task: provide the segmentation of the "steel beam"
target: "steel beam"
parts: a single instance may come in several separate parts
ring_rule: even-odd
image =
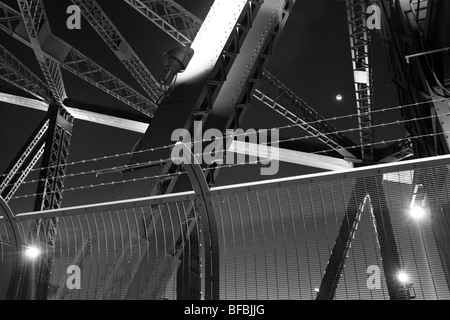
[[[206,180],[200,164],[192,153],[184,154],[185,158],[185,162],[184,167],[189,177],[189,179],[196,194],[196,205],[202,225],[202,231],[205,255],[205,300],[219,300],[220,296],[219,285],[220,287],[219,256],[219,243],[217,225],[211,199],[209,186]],[[188,235],[190,236],[190,231]]]
[[[14,55],[1,45],[0,46],[0,78],[26,92],[36,97],[37,99],[49,102],[53,100],[52,94],[47,85],[38,77],[14,56]]]
[[[267,159],[273,161],[277,161],[318,168],[328,170],[343,170],[355,167],[352,163],[345,160],[332,157],[297,151],[269,146],[243,142],[244,141],[233,141],[228,148],[228,152],[232,152],[262,159]],[[264,149],[264,153],[260,151]]]
[[[439,25],[446,25],[443,12],[438,12],[443,20],[432,18],[436,13],[436,5],[441,1],[421,1],[405,0],[393,2],[386,0],[381,0],[379,4],[381,9],[381,19],[382,23],[381,36],[384,42],[386,54],[393,80],[397,86],[400,104],[407,105],[420,102],[422,105],[401,109],[402,117],[408,119],[431,117],[429,120],[409,121],[406,126],[410,136],[422,136],[422,138],[413,140],[414,154],[417,158],[449,153],[450,148],[445,136],[436,133],[442,132],[442,127],[431,118],[434,112],[433,108],[442,110],[439,101],[436,105],[432,102],[425,103],[432,100],[433,92],[432,88],[435,82],[434,71],[430,69],[431,63],[428,57],[424,56],[412,59],[408,63],[405,57],[416,52],[422,52],[424,47],[432,46],[432,40],[439,29]]]
[[[96,0],[72,0],[72,2],[80,8],[82,13],[93,28],[105,42],[130,73],[146,92],[156,105],[164,95],[165,92],[161,85],[151,73],[126,40],[98,3]]]
[[[48,20],[44,6],[41,0],[18,0],[19,6],[31,44],[36,56],[38,62],[53,95],[53,100],[61,105],[67,97],[61,72],[60,67],[56,62],[44,56],[42,52],[42,46],[46,39],[51,32]]]
[[[303,129],[313,136],[326,136],[323,142],[332,149],[338,148],[340,154],[347,158],[355,158],[355,150],[350,147],[355,145],[351,140],[345,137],[341,134],[335,134],[336,129],[302,100],[271,74],[263,70],[262,78],[257,83],[257,89],[253,92],[253,97],[261,101],[270,107],[275,106],[270,101],[278,101],[277,98],[287,98],[283,104],[279,104],[277,109],[290,110],[294,110],[299,122],[303,124]],[[131,0],[124,0],[131,6],[143,15],[150,21],[158,26],[169,35],[183,45],[190,45],[194,39],[203,22],[187,10],[172,0],[147,1]],[[282,116],[287,116],[285,112],[281,112]],[[292,117],[288,117],[288,121],[292,121]],[[310,125],[306,123],[314,122]]]
[[[23,268],[23,251],[24,247],[16,221],[15,221],[13,213],[5,201],[0,196],[0,224],[5,231],[8,237],[8,241],[11,247],[11,251],[7,252],[1,251],[2,254],[1,259],[7,263],[11,260],[10,269],[10,277],[6,289],[2,287],[2,290],[5,294],[4,299],[11,300],[17,300],[19,297]],[[1,277],[6,277],[3,273]]]
[[[399,141],[391,144],[384,148],[385,149],[376,150],[375,155],[375,162],[380,163],[395,162],[404,160],[414,156],[412,141],[408,136]]]
[[[190,45],[193,41],[203,22],[180,5],[174,1],[170,0],[123,0],[127,3],[179,43],[186,46]]]
[[[373,143],[374,142],[372,114],[372,81],[373,83],[369,52],[370,36],[366,18],[367,4],[367,0],[346,0],[351,52],[357,109],[361,148],[361,156],[362,160],[373,161],[374,156]]]
[[[356,153],[357,149],[354,143],[349,139],[340,133],[336,133],[337,129],[316,112],[316,111],[267,71],[265,71],[262,77],[263,80],[252,96],[283,116],[292,123],[296,124],[307,133],[321,142],[347,159],[356,159]]]
[[[238,127],[241,120],[255,84],[260,77],[277,39],[283,28],[294,2],[273,0],[264,2],[239,0],[220,0],[215,2],[191,47],[198,53],[197,47],[208,47],[207,57],[200,55],[194,55],[186,71],[180,75],[171,97],[162,102],[165,107],[160,109],[140,144],[139,149],[147,149],[165,142],[160,137],[165,137],[167,144],[173,131],[182,127],[192,131],[194,121],[202,121],[206,126],[224,129]],[[161,194],[173,192],[175,187],[180,188],[190,181],[182,181],[173,178],[168,180],[156,179],[143,186],[135,183],[132,190],[121,190],[121,195],[126,197],[129,192],[135,194]],[[166,165],[127,172],[127,176],[165,174],[178,171],[179,167],[171,162]],[[154,152],[150,157],[169,158],[171,149]],[[235,77],[242,74],[242,63],[248,64],[245,75],[238,81],[230,80],[231,73]],[[214,183],[213,179],[219,170],[210,170],[213,174],[205,178],[210,186]],[[143,158],[136,154],[131,163],[138,163],[149,160],[147,156]],[[240,81],[242,85],[234,90],[232,95],[221,95],[221,92],[227,92]],[[243,55],[243,45],[249,41]],[[235,62],[241,67],[233,69]],[[218,27],[224,30],[218,33]],[[229,14],[224,15],[225,9]],[[168,118],[172,119],[167,125]],[[217,44],[212,48],[213,42]]]
[[[345,262],[349,253],[354,235],[357,229],[360,218],[366,204],[369,200],[370,209],[376,230],[378,242],[380,246],[381,257],[387,285],[390,298],[394,300],[403,299],[408,299],[409,295],[408,289],[398,281],[397,275],[402,269],[400,257],[396,242],[393,228],[382,185],[382,175],[367,177],[357,179],[340,228],[325,271],[322,280],[320,288],[316,298],[318,300],[331,300],[333,299],[345,266]]]
[[[60,106],[54,104],[50,106],[46,117],[8,169],[7,173],[0,186],[1,195],[6,199],[10,200],[37,162],[42,157],[40,176],[37,191],[38,195],[35,202],[35,211],[56,209],[61,206],[63,186],[73,123],[73,117]],[[22,298],[41,299],[46,299],[52,261],[50,257],[39,260],[37,264],[29,264],[25,276],[23,290],[21,294]],[[57,227],[57,218],[40,219],[31,225],[31,232],[26,242],[28,246],[36,245],[42,248],[54,247]]]
[[[47,134],[49,126],[49,119],[44,119],[32,135],[18,155],[12,162],[10,166],[6,171],[7,173],[0,185],[0,194],[5,200],[7,202],[12,198],[17,190],[33,168],[42,155],[45,144],[45,138]]]
[[[80,52],[59,38],[52,34],[48,34],[46,43],[50,45],[44,45],[41,52],[45,59],[55,62],[68,71],[94,86],[114,97],[125,104],[152,118],[157,108],[156,104],[107,71]],[[33,45],[29,38],[28,34],[22,32],[25,27],[19,12],[0,1],[0,29],[7,33],[27,46],[33,49]]]
[[[46,210],[57,209],[61,207],[66,168],[69,154],[69,150],[72,133],[73,121],[73,117],[65,110],[61,107],[56,105],[51,105],[49,111],[49,130],[46,137],[46,147],[44,152],[37,191],[38,195],[35,202],[35,211],[42,211]],[[39,264],[34,264],[30,274],[37,276],[36,283],[31,283],[29,298],[43,300],[47,298],[48,286],[50,280],[52,264],[52,257],[49,255],[39,260]],[[40,219],[32,226],[31,241],[44,245],[54,249],[57,232],[58,218],[51,218],[47,219]]]

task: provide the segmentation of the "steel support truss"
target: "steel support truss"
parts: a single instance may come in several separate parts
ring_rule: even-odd
[[[351,147],[355,144],[349,139],[340,134],[335,134],[336,129],[315,111],[277,79],[273,75],[263,69],[256,82],[256,89],[252,92],[252,97],[262,102],[273,109],[292,122],[296,123],[310,135],[317,138],[327,146],[334,150],[337,150],[345,158],[355,158],[355,150]],[[182,45],[190,45],[194,39],[203,22],[173,0],[159,0],[155,1],[141,0],[123,0],[153,23],[159,27]],[[283,103],[279,103],[278,98],[283,98]],[[311,125],[307,122],[313,122]]]
[[[228,86],[237,84],[239,80],[226,84],[236,60],[249,59],[244,61],[248,66],[248,73],[245,80],[233,93],[236,97],[229,109],[229,114],[221,118],[217,127],[225,130],[229,128],[238,128],[248,106],[255,86],[260,78],[267,62],[271,55],[274,46],[283,28],[295,1],[268,1],[263,5],[266,7],[259,22],[258,31],[252,29],[262,4],[260,0],[255,0],[247,3],[240,14],[236,24],[232,29],[228,39],[224,39],[225,44],[215,65],[207,75],[207,78],[201,81],[194,90],[187,85],[188,90],[182,85],[177,86],[172,95],[182,94],[186,102],[177,102],[175,106],[169,99],[163,102],[168,104],[171,108],[161,108],[152,124],[140,144],[140,148],[148,148],[152,143],[161,144],[160,140],[156,141],[153,133],[156,129],[160,133],[172,131],[178,126],[183,127],[190,131],[194,129],[194,121],[200,121],[204,124],[217,120],[213,111],[215,105],[223,103],[224,99],[231,99],[226,95],[220,95],[222,90]],[[175,186],[179,181],[176,176],[165,179],[156,179],[146,186],[147,194],[155,195],[173,192]],[[180,171],[180,167],[170,161],[164,165],[156,167],[127,172],[128,175],[143,174],[170,174]],[[208,186],[212,186],[220,168],[211,166],[208,170],[205,178]],[[256,45],[251,50],[256,52],[246,52],[243,56],[239,56],[242,52],[242,46],[248,40]],[[183,244],[183,237],[189,239],[190,235],[194,228],[188,226],[186,234],[181,234],[176,243]],[[171,124],[174,128],[166,126],[160,127],[161,119],[166,119],[171,116]],[[178,245],[177,255],[181,255],[184,249],[184,245]],[[141,162],[138,154],[131,162]],[[192,221],[196,220],[196,216],[190,216]],[[168,156],[160,154],[161,158],[168,158]],[[171,153],[169,149],[162,151]],[[216,300],[216,294],[212,294]],[[280,8],[275,11],[275,7]],[[250,67],[250,58],[252,62]]]
[[[67,97],[64,86],[62,75],[59,64],[45,56],[42,52],[42,46],[47,36],[51,33],[48,20],[43,3],[39,0],[18,0],[18,2],[26,29],[38,62],[48,84],[53,96],[53,100],[61,106]]]
[[[96,0],[71,0],[75,5],[79,6],[84,16],[99,35],[131,74],[154,102],[156,104],[163,98],[164,90],[132,48],[114,24],[108,17]]]
[[[367,4],[368,0],[346,0],[351,52],[355,89],[361,148],[361,154],[362,160],[374,161],[373,146],[374,138],[373,134],[372,107],[372,76],[370,63],[369,50],[370,36],[366,18]]]
[[[18,299],[19,289],[21,284],[21,280],[23,260],[23,251],[24,247],[20,235],[16,221],[14,219],[14,215],[4,199],[0,196],[0,215],[2,228],[6,231],[7,239],[0,238],[0,242],[7,240],[9,247],[10,245],[11,250],[7,252],[2,251],[2,255],[0,258],[4,261],[11,261],[10,276],[10,280],[5,291],[5,299],[10,300],[14,300]],[[6,245],[3,242],[2,245]]]
[[[68,160],[70,143],[72,134],[73,118],[66,110],[57,105],[51,105],[43,126],[38,128],[38,132],[15,163],[3,183],[7,182],[8,195],[13,194],[24,180],[42,155],[42,160],[36,199],[34,207],[35,211],[49,210],[60,208],[62,200],[66,166]],[[52,262],[51,258],[47,257],[27,266],[24,283],[25,287],[22,290],[22,298],[42,300],[46,299]],[[36,246],[44,250],[50,250],[54,247],[58,221],[55,217],[48,219],[39,219],[32,224],[27,245]]]
[[[31,137],[17,157],[13,161],[10,167],[5,171],[7,172],[0,185],[0,194],[5,201],[9,202],[33,168],[40,159],[44,152],[46,141],[46,136],[48,132],[50,120],[46,117],[41,123]]]
[[[189,12],[184,8],[174,1],[170,0],[123,0],[127,3],[166,33],[182,45],[190,45],[194,39],[202,24],[202,21]]]
[[[377,176],[365,177],[357,179],[340,228],[325,271],[321,283],[319,291],[316,298],[318,300],[332,300],[334,296],[344,269],[346,260],[349,254],[354,236],[363,211],[367,204],[369,205],[380,250],[388,292],[392,300],[405,299],[411,298],[408,286],[397,280],[397,275],[402,269],[400,257],[395,238],[394,231],[386,201],[382,185],[382,174]]]
[[[46,37],[47,41],[53,45],[41,47],[38,53],[44,57],[45,61],[51,61],[80,78],[117,99],[125,104],[152,118],[158,106],[152,101],[104,69],[99,65],[77,50],[56,36],[51,33],[47,20],[42,16],[39,20],[38,26],[41,25],[40,37]],[[25,22],[22,18],[22,14],[4,3],[0,1],[0,29],[32,49],[34,49],[34,44],[28,34],[23,32],[24,27],[26,29]],[[31,34],[35,33],[35,27],[29,26]],[[56,70],[54,68],[49,69],[50,74]],[[25,9],[24,13],[28,12]]]
[[[34,96],[40,100],[44,100],[48,102],[52,101],[52,94],[47,85],[21,62],[10,52],[1,45],[0,46],[0,78],[5,81]]]
[[[431,120],[411,121],[406,124],[406,128],[411,136],[421,136],[421,139],[413,139],[414,154],[417,158],[449,153],[449,135],[435,135],[448,126],[446,117],[442,117],[443,113],[448,112],[448,105],[445,99],[439,101],[433,90],[435,85],[434,72],[430,66],[430,57],[423,56],[412,59],[405,58],[412,53],[425,51],[427,46],[432,46],[432,39],[439,31],[440,24],[445,26],[445,13],[441,12],[437,13],[439,1],[425,1],[405,0],[392,2],[387,0],[380,0],[379,5],[381,9],[381,37],[384,42],[386,55],[393,81],[397,86],[400,104],[408,104],[421,103],[401,110],[402,117],[406,119],[423,118],[430,117]],[[442,62],[445,66],[445,54],[441,61],[437,59],[433,62]],[[432,119],[433,114],[437,114],[437,119]],[[440,8],[445,11],[445,5]]]

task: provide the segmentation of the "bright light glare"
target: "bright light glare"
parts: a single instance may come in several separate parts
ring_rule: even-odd
[[[410,210],[409,212],[412,217],[416,219],[420,219],[424,217],[425,213],[425,209],[421,206],[413,206]]]
[[[25,251],[26,256],[33,259],[37,257],[40,253],[39,249],[32,247],[28,247]]]
[[[339,94],[336,96],[336,100],[338,101],[342,101],[343,97],[341,94]]]
[[[314,290],[315,292],[319,292],[319,288],[314,288]]]
[[[397,275],[397,279],[402,283],[406,283],[407,282],[409,278],[407,274],[403,271],[402,271]]]

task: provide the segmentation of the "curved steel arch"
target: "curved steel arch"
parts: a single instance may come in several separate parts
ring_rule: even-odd
[[[9,207],[2,197],[0,197],[0,215],[2,215],[8,232],[13,237],[10,237],[11,243],[14,249],[16,254],[12,256],[12,262],[13,266],[9,283],[6,296],[8,300],[13,300],[17,299],[18,289],[20,283],[22,268],[22,263],[21,254],[23,246],[19,231],[15,222],[14,215]]]
[[[184,158],[184,167],[188,175],[189,179],[196,194],[196,206],[198,207],[203,230],[205,258],[205,300],[220,300],[220,295],[219,288],[220,284],[219,263],[219,242],[217,229],[217,225],[211,199],[209,187],[200,165],[196,158],[191,152],[187,152],[187,154],[183,154]],[[185,150],[189,150],[189,148],[185,148]]]

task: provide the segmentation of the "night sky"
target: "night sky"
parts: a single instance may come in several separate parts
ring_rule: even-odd
[[[298,0],[279,40],[273,56],[268,65],[268,70],[325,118],[356,113],[345,2],[326,0]],[[144,62],[156,77],[161,73],[163,65],[162,53],[177,46],[176,42],[159,30],[122,1],[98,1]],[[52,32],[73,46],[138,90],[138,86],[83,17],[81,30],[69,30],[64,26],[68,15],[64,12],[71,1],[46,0],[45,5],[51,21]],[[76,120],[69,161],[76,161],[131,151],[139,138],[139,134]],[[21,107],[0,103],[0,147],[2,151],[0,159],[0,173],[4,171],[43,117],[44,113]],[[374,109],[398,105],[395,88],[390,80],[382,44],[378,32],[372,31],[372,53],[374,77]],[[63,71],[68,97],[98,106],[115,108],[129,112],[134,116],[139,117],[136,112],[67,72]],[[282,126],[290,123],[259,102],[252,102],[242,127],[259,129]],[[3,45],[24,62],[30,69],[43,78],[32,51],[1,31],[0,39]],[[80,193],[70,192],[65,193],[64,206],[108,200],[107,191],[96,189]],[[232,175],[222,175],[219,184],[226,184],[250,181],[262,178],[242,173],[257,171],[234,167]],[[209,0],[196,1],[184,0],[178,2],[203,20],[213,2]],[[399,138],[406,134],[402,126],[375,131],[377,141]],[[93,167],[70,167],[68,173],[75,173],[85,170],[98,169],[129,163],[128,157],[103,162]],[[281,164],[280,175],[296,175],[318,171],[314,169],[291,165]],[[91,175],[84,177],[67,179],[66,186],[71,187],[99,182]],[[32,200],[14,200],[9,203],[15,212],[31,211]],[[374,114],[375,124],[392,121],[400,117],[397,112]],[[333,122],[338,130],[357,128],[357,118]],[[0,91],[28,96],[4,82],[0,81]],[[21,188],[16,195],[35,193],[35,185],[30,184]],[[346,133],[352,140],[358,143],[358,133]],[[343,100],[339,102],[335,99],[337,94],[343,94]],[[4,1],[10,5],[17,9],[15,1]],[[296,129],[285,133],[293,135],[300,132]],[[37,171],[28,178],[37,179]]]

